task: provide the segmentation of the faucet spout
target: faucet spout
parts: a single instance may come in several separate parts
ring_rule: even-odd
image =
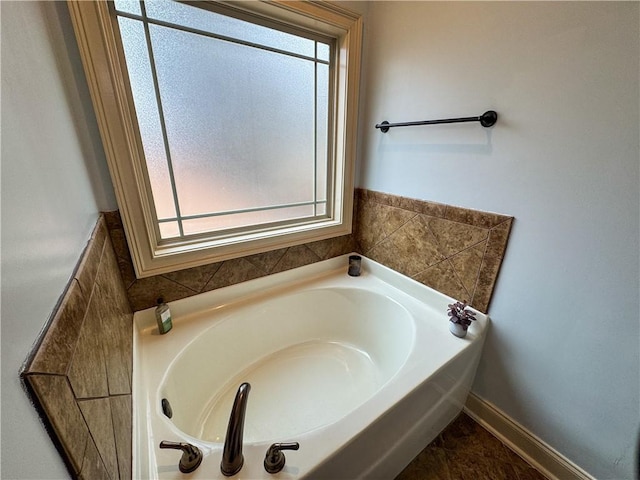
[[[242,451],[243,445],[243,436],[245,415],[249,391],[250,391],[250,384],[245,382],[240,385],[237,392],[230,415],[220,468],[222,473],[226,476],[230,476],[234,475],[240,471],[244,463],[244,459]]]

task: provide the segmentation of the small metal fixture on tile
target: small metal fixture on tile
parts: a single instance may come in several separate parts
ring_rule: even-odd
[[[357,255],[352,255],[350,256],[349,257],[349,262],[348,275],[353,277],[360,276],[361,272],[361,256]]]
[[[429,120],[408,122],[390,123],[387,120],[375,125],[375,128],[379,129],[384,133],[388,132],[389,129],[393,127],[415,126],[439,124],[460,123],[471,122],[478,121],[485,128],[494,126],[497,121],[498,115],[494,110],[489,110],[479,116],[471,117],[453,118],[449,119]]]

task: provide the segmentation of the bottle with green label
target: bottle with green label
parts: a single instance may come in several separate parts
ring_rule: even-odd
[[[157,301],[158,304],[156,308],[155,312],[158,328],[160,334],[165,334],[171,330],[172,326],[172,320],[170,310],[168,305],[164,302],[163,298],[159,298]]]

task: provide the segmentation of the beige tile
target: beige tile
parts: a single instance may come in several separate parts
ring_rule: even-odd
[[[352,235],[310,243],[293,249],[280,249],[235,260],[220,267],[202,288],[203,281],[207,279],[207,269],[176,272],[149,279],[136,280],[118,212],[108,212],[105,216],[131,306],[135,311],[155,306],[157,298],[162,295],[167,302],[190,296],[195,293],[225,286],[309,263],[356,251],[409,275],[426,269],[425,265],[442,260],[430,258],[428,245],[421,258],[407,253],[416,251],[403,238],[405,231],[390,239],[391,234],[399,230],[417,215],[427,215],[441,254],[452,259],[452,265],[460,282],[469,295],[473,295],[473,281],[478,252],[466,250],[488,235],[490,239],[487,249],[487,254],[503,256],[512,218],[505,215],[468,209],[357,188],[354,197],[354,231]],[[487,280],[493,285],[492,280],[482,276],[484,282],[478,294],[478,304],[487,308]],[[431,240],[427,238],[425,243],[430,244]]]
[[[367,201],[373,202],[384,205],[391,206],[391,200],[393,196],[385,193],[371,190],[367,191]]]
[[[476,455],[502,462],[508,463],[512,463],[513,459],[509,450],[495,437],[466,414],[462,413],[441,433],[442,442],[441,446],[447,450],[456,451],[467,450]]]
[[[86,316],[82,326],[77,344],[68,372],[68,378],[76,398],[102,397],[109,395],[105,362],[103,354],[102,337],[102,319],[94,297],[99,287],[97,287],[89,303]]]
[[[121,479],[131,479],[132,475],[132,413],[131,396],[126,395],[114,396],[110,397],[115,442],[118,462],[118,467]]]
[[[88,426],[90,434],[107,471],[108,478],[119,478],[118,464],[117,459],[112,416],[111,411],[111,406],[109,398],[99,398],[101,399],[80,400],[78,405]]]
[[[483,428],[476,423],[473,419],[464,413],[460,413],[447,427],[439,436],[439,445],[444,448],[452,449],[461,448],[468,437],[474,436],[474,435]]]
[[[128,290],[137,280],[134,268],[131,259],[124,259],[120,257],[117,257],[118,266],[125,290]]]
[[[338,256],[356,251],[358,251],[358,246],[353,235],[346,235],[337,237],[310,243],[305,245],[311,250],[322,260],[324,260]]]
[[[432,202],[422,201],[415,206],[415,211],[418,213],[439,218],[444,218],[446,211],[446,205],[438,203]]]
[[[460,207],[447,205],[445,216],[446,219],[475,226],[486,228],[492,228],[510,218],[509,216],[490,212],[487,212]]]
[[[109,390],[110,394],[126,394],[131,393],[132,348],[132,322],[133,314],[120,276],[114,251],[110,246],[110,241],[107,241],[96,280],[94,301],[102,319],[102,338]]]
[[[516,479],[516,471],[512,465],[486,458],[480,455],[475,455],[471,454],[465,450],[447,450],[446,454],[449,470],[453,479],[460,480],[509,480]]]
[[[544,476],[531,467],[496,438],[465,414],[461,413],[439,436],[418,455],[395,480],[433,479],[456,480],[460,479],[503,480],[545,480]]]
[[[96,303],[95,307],[100,313],[101,321],[101,335],[109,394],[131,394],[132,365],[132,323],[133,315],[117,305],[117,301],[113,301],[113,293],[97,284],[95,288],[95,293],[91,300]]]
[[[275,266],[285,254],[288,248],[281,248],[267,252],[266,252],[245,257],[245,259],[257,267],[261,270],[266,274],[270,273]]]
[[[104,217],[107,229],[107,235],[111,242],[112,247],[116,256],[120,272],[125,289],[127,289],[135,282],[136,278],[135,272],[129,250],[127,244],[121,218],[118,210],[111,212],[103,212]]]
[[[406,224],[417,215],[414,212],[392,207],[383,207],[382,210],[383,215],[381,225],[384,235],[388,236],[395,232],[400,228]]]
[[[89,437],[89,433],[66,377],[57,375],[34,375],[27,375],[27,380],[33,389],[67,456],[75,472],[80,472],[82,467],[86,444]]]
[[[481,266],[486,246],[486,241],[483,241],[478,244],[459,253],[449,258],[451,264],[458,278],[462,283],[465,289],[469,294],[468,300],[473,297]]]
[[[390,206],[403,209],[411,212],[443,218],[446,210],[446,205],[427,201],[377,192],[376,191],[374,197],[377,202]]]
[[[419,209],[422,202],[419,200],[407,197],[394,195],[383,193],[377,192],[377,201],[383,204],[413,212],[417,212]]]
[[[120,214],[118,210],[114,210],[116,211],[102,212],[105,219],[106,225],[109,231],[116,229],[123,229],[123,226]]]
[[[396,478],[396,480],[455,480],[450,476],[445,451],[441,448],[430,445],[421,452]]]
[[[149,277],[138,279],[128,288],[127,295],[133,311],[143,310],[152,307],[156,307],[158,298],[163,298],[165,302],[170,302],[188,297],[193,296],[196,292],[173,281],[161,275]],[[205,284],[204,290],[207,289]]]
[[[405,265],[404,258],[399,258],[392,249],[392,242],[388,240],[367,252],[366,251],[366,256],[372,260],[397,271],[401,273],[406,274],[403,270]]]
[[[422,217],[438,240],[439,250],[445,257],[449,257],[458,253],[484,240],[488,237],[489,230],[485,228],[477,227],[434,217],[424,216]]]
[[[91,238],[85,250],[75,275],[86,298],[89,298],[95,281],[107,235],[106,223],[102,215],[98,221]]]
[[[65,374],[74,352],[81,327],[86,313],[87,303],[77,280],[73,278],[54,316],[30,365],[25,371],[30,372]]]
[[[112,480],[93,441],[89,438],[82,465],[82,470],[78,478],[81,480]]]
[[[368,200],[367,199],[369,190],[360,188],[355,188],[354,194],[354,198],[356,205]]]
[[[364,200],[359,203],[355,224],[356,236],[359,243],[362,247],[364,253],[368,253],[369,250],[374,247],[376,243],[383,239],[384,235],[379,227],[381,214],[378,204]]]
[[[414,212],[418,210],[420,202],[419,200],[414,199],[406,197],[386,194],[381,195],[382,198],[378,197],[378,201],[383,204],[409,211]]]
[[[118,267],[120,271],[120,277],[125,288],[126,291],[133,286],[137,279],[131,256],[123,228],[118,228],[109,230],[109,239],[110,241],[117,259]]]
[[[314,252],[305,245],[300,245],[288,248],[286,252],[277,264],[273,268],[272,273],[275,273],[288,270],[306,265],[317,262],[321,260]]]
[[[204,291],[208,291],[239,283],[266,275],[263,271],[245,259],[239,258],[225,261],[204,288]]]
[[[409,276],[413,276],[433,265],[442,261],[444,257],[439,253],[437,240],[419,216],[414,217],[368,252],[367,256],[397,271]]]
[[[493,257],[485,255],[480,269],[478,281],[472,302],[473,307],[484,313],[487,312],[495,285],[502,260],[502,258]]]
[[[362,248],[365,255],[375,246],[385,239],[404,225],[417,215],[413,212],[373,202],[363,202],[359,207],[356,230],[356,239]]]
[[[313,252],[320,260],[324,260],[331,257],[327,256],[329,255],[330,251],[334,249],[334,245],[338,240],[335,238],[331,238],[323,240],[309,243],[304,245]]]
[[[109,230],[109,236],[111,241],[113,245],[114,250],[118,258],[122,258],[131,261],[131,257],[130,252],[126,238],[125,233],[123,228]]]
[[[513,219],[510,219],[491,229],[489,233],[489,238],[486,255],[498,257],[503,257],[506,249]]]
[[[464,287],[448,260],[445,260],[426,269],[413,277],[416,280],[446,295],[462,301],[471,298],[469,293]]]
[[[131,307],[129,301],[120,272],[116,256],[110,240],[107,238],[98,273],[96,277],[96,283],[100,285],[105,293],[109,296],[109,300],[113,303],[114,307],[118,312],[125,313],[132,313]]]
[[[163,276],[179,284],[192,290],[196,293],[201,292],[204,287],[220,267],[223,263],[219,262],[215,263],[164,274]]]
[[[400,272],[412,276],[422,273],[424,281],[447,291],[450,295],[472,297],[472,305],[482,311],[487,311],[507,243],[513,217],[500,214],[412,199],[358,188],[355,195],[358,207],[356,218],[356,239],[363,254]],[[427,273],[427,268],[441,260],[432,257],[428,247],[421,249],[427,258],[416,255],[417,247],[409,245],[404,226],[415,212],[427,220],[440,253],[451,260],[450,264],[456,274],[439,279],[437,271],[443,269],[448,270],[445,263]],[[488,239],[485,249],[486,257],[478,268],[479,254],[485,239]],[[430,238],[422,236],[422,242],[431,243]],[[400,232],[398,236],[390,237],[396,231]],[[394,212],[393,216],[389,217],[389,212]]]

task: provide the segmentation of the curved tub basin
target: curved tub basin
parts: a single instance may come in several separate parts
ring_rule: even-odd
[[[184,348],[169,368],[160,389],[161,397],[169,399],[173,412],[172,423],[186,434],[205,441],[223,442],[231,408],[238,385],[245,381],[252,385],[251,400],[248,405],[247,417],[257,419],[245,423],[244,441],[275,441],[283,437],[295,436],[334,422],[362,404],[396,374],[406,360],[413,344],[415,329],[411,315],[402,305],[380,294],[356,288],[334,287],[306,290],[232,308]],[[211,347],[216,345],[233,345],[232,349]]]
[[[363,257],[363,275],[349,278],[345,256],[170,303],[174,327],[167,335],[158,335],[153,308],[134,316],[134,478],[185,478],[178,470],[179,452],[157,448],[161,440],[187,442],[198,446],[204,453],[203,463],[189,478],[224,478],[219,467],[233,399],[241,382],[251,383],[244,428],[244,468],[232,478],[392,478],[460,412],[472,383],[489,319],[480,313],[464,340],[449,334],[446,308],[450,298]],[[285,468],[275,476],[265,473],[262,464],[267,447],[273,442],[299,442],[300,450],[288,453]]]

